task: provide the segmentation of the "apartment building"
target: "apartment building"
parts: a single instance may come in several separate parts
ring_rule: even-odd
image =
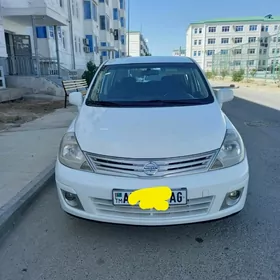
[[[109,58],[126,56],[125,34],[126,34],[125,24],[126,20],[126,0],[12,0],[1,0],[1,7],[2,23],[4,31],[4,36],[5,40],[1,40],[1,16],[0,19],[0,57],[5,57],[5,49],[8,57],[8,74],[20,74],[21,69],[16,66],[13,60],[26,57],[25,63],[30,63],[30,57],[36,61],[35,68],[41,69],[44,62],[49,65],[54,61],[60,65],[60,70],[80,70],[81,72],[86,68],[86,64],[90,59],[97,65]],[[32,66],[26,67],[30,70],[34,69],[32,61]]]
[[[181,48],[179,49],[174,49],[172,52],[172,56],[186,56],[186,49]]]
[[[142,33],[138,31],[131,31],[126,33],[126,51],[127,55],[132,56],[146,56],[150,55],[148,45],[146,44],[149,42],[145,39],[144,38]]]
[[[280,16],[275,16],[269,15],[264,17],[230,18],[203,21],[191,23],[187,29],[186,40],[186,55],[195,59],[204,70],[211,70],[213,65],[214,61],[221,60],[235,67],[246,67],[258,69],[265,68],[274,63],[280,63]],[[225,58],[227,56],[227,62]]]

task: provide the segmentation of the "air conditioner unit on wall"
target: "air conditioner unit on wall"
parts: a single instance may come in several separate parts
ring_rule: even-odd
[[[84,46],[84,48],[83,48],[85,53],[89,53],[90,52],[90,48],[88,46]]]
[[[89,45],[89,41],[88,38],[84,38],[83,40],[83,44],[87,46]]]

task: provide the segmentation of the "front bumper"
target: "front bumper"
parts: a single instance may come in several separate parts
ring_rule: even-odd
[[[87,219],[104,222],[137,225],[150,225],[148,226],[182,224],[206,221],[217,219],[231,215],[242,210],[245,204],[247,193],[249,177],[249,170],[247,158],[242,162],[235,166],[221,170],[189,175],[156,179],[139,179],[111,176],[102,175],[81,171],[74,170],[66,167],[57,161],[55,174],[58,193],[61,205],[64,211],[76,216]],[[187,188],[188,198],[188,204],[183,206],[171,206],[167,211],[143,210],[136,206],[113,206],[112,201],[112,189],[134,190],[156,186],[168,186],[172,189]],[[233,191],[243,189],[242,194],[238,202],[234,205],[225,209],[221,210],[226,194]],[[80,210],[70,206],[65,201],[62,191],[63,190],[77,195],[81,203],[84,210]]]

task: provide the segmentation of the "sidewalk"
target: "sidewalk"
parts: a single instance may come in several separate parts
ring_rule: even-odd
[[[12,128],[6,131],[0,133],[0,215],[0,237],[1,235],[1,227],[13,212],[18,210],[21,205],[34,191],[34,188],[39,190],[49,178],[53,176],[54,168],[54,164],[61,139],[70,124],[76,115],[77,111],[76,107],[72,106],[65,109],[59,109],[52,113],[30,122],[24,124],[20,127],[16,128]]]
[[[237,97],[262,105],[278,110],[280,109],[280,88],[272,88],[263,86],[263,87],[256,85],[252,85],[251,87],[247,87],[241,86],[239,88],[233,89],[234,91],[234,95]],[[231,83],[220,81],[210,81],[211,85],[214,86],[227,86],[231,84],[235,84],[237,83],[231,82]]]

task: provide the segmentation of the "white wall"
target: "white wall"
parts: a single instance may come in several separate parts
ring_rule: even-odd
[[[126,34],[126,51],[128,55],[128,43],[129,45],[129,55],[132,56],[142,56],[149,52],[149,50],[146,42],[144,42],[144,38],[142,34],[139,32],[131,32]],[[142,46],[142,50],[141,48]]]
[[[1,3],[2,5],[1,0],[0,1],[0,57],[6,57],[7,55],[6,48],[5,37],[4,33],[3,20],[1,14],[1,6],[2,8]]]
[[[84,1],[80,0],[70,0],[73,28],[73,45],[71,42],[71,38],[70,25],[61,27],[61,34],[65,35],[58,38],[59,52],[61,65],[68,69],[73,70],[73,65],[72,60],[75,59],[75,68],[83,70],[86,68],[86,64],[89,60],[93,60],[99,66],[101,52],[97,53],[95,52],[85,53],[84,48],[83,39],[88,35],[93,35],[94,46],[96,46],[95,37],[97,38],[97,44],[100,48],[100,42],[107,42],[108,45],[116,47],[114,48],[120,51],[120,56],[125,50],[125,45],[121,44],[121,35],[125,33],[125,28],[121,27],[120,20],[113,20],[113,8],[118,8],[120,12],[120,16],[125,16],[125,10],[120,8],[120,0],[108,0],[108,5],[105,3],[101,3],[97,0],[91,0],[96,3],[97,9],[97,20],[84,20]],[[0,1],[5,1],[5,5],[18,11],[27,7],[34,7],[37,5],[46,5],[49,9],[56,10],[62,17],[69,18],[69,13],[68,0],[63,0],[63,4],[60,8],[60,0],[3,0]],[[30,16],[28,16],[29,21],[20,24],[20,17],[14,17],[15,21],[5,17],[3,23],[5,29],[16,34],[31,35],[32,51],[34,55],[34,41],[32,28],[30,26]],[[55,39],[50,34],[49,27],[47,27],[47,38],[37,38],[38,44],[39,54],[44,57],[56,58],[57,55],[56,50]],[[108,15],[110,20],[110,28],[116,29],[120,30],[118,41],[114,40],[113,34],[108,31],[100,31],[100,22],[99,15],[101,14]],[[0,48],[5,50],[5,46],[1,47],[0,43]],[[74,49],[74,56],[72,50],[72,45]],[[1,19],[0,21],[0,32],[1,30]],[[4,42],[6,40],[0,40]]]

